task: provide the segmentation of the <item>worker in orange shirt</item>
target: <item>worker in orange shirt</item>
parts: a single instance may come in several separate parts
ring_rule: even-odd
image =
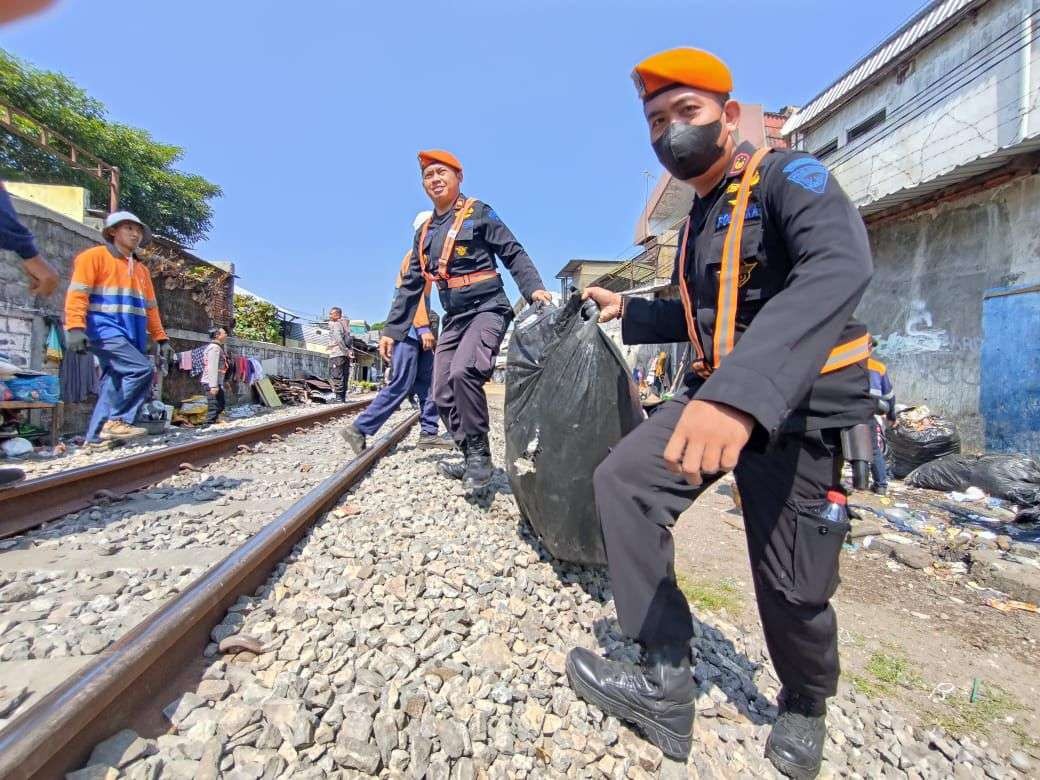
[[[150,232],[143,222],[130,212],[120,211],[107,216],[103,232],[107,243],[84,251],[75,258],[72,278],[66,298],[65,319],[67,349],[71,351],[92,351],[103,369],[98,399],[86,433],[87,442],[129,439],[145,435],[146,429],[133,425],[140,407],[150,394],[155,366],[147,354],[148,337],[158,343],[163,359],[172,359],[173,351],[162,325],[149,271],[136,255],[138,248],[150,241]]]
[[[455,447],[453,438],[438,435],[439,414],[431,392],[437,331],[436,315],[429,307],[430,284],[427,284],[413,316],[411,328],[392,352],[390,382],[382,388],[366,409],[353,421],[341,430],[341,434],[356,456],[367,447],[366,437],[374,435],[407,398],[415,394],[421,411],[420,432],[417,447],[421,449]],[[412,254],[410,250],[403,259],[396,284],[398,289],[411,264]],[[417,231],[432,215],[431,210],[418,213],[413,223],[413,231]]]

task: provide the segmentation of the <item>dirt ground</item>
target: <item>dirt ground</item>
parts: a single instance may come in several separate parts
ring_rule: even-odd
[[[909,569],[883,555],[860,548],[842,553],[842,584],[833,602],[839,617],[843,685],[851,685],[868,696],[884,699],[912,722],[924,727],[940,725],[957,736],[969,734],[988,742],[1003,755],[1017,748],[1040,758],[1040,615],[1026,612],[1003,613],[983,603],[993,593],[972,589],[970,577]],[[760,632],[744,538],[742,518],[731,497],[729,480],[725,480],[682,516],[675,530],[677,576],[699,616],[710,625],[714,613],[750,632]]]

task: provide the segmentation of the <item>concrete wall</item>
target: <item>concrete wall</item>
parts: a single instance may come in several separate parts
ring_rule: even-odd
[[[894,71],[834,111],[797,132],[798,148],[811,152],[838,138],[839,150],[822,158],[857,205],[861,206],[908,187],[912,187],[1040,132],[1040,108],[1037,97],[1040,80],[1040,50],[1035,42],[1013,52],[1037,31],[1037,22],[1023,23],[1025,18],[1040,8],[1040,0],[993,0],[980,8],[976,18],[966,14],[960,23],[916,55],[902,79]],[[882,109],[887,109],[889,119],[879,128],[852,142],[847,141],[848,130]],[[998,39],[988,56],[971,56]],[[900,106],[909,101],[915,108],[900,112]],[[928,87],[943,78],[940,88]]]
[[[288,378],[304,378],[309,376],[328,379],[328,354],[290,347],[230,337],[225,346],[230,355],[251,357],[263,361],[274,357],[278,362],[276,375]],[[170,403],[203,392],[201,381],[187,372],[175,370],[164,381],[164,397]],[[174,328],[168,330],[173,345],[178,351],[192,349],[208,342],[206,334]],[[252,387],[235,384],[229,388],[229,403],[256,402]]]
[[[967,448],[982,449],[984,440],[984,421],[980,413],[982,326],[982,307],[986,290],[1040,283],[1040,176],[1033,176],[901,219],[885,222],[869,228],[875,263],[875,275],[857,314],[880,339],[879,355],[889,366],[898,399],[904,403],[924,403],[957,421]]]
[[[24,200],[30,201],[46,207],[83,224],[89,203],[88,193],[85,188],[76,186],[45,184],[39,184],[24,182],[6,182],[5,187],[11,194]]]

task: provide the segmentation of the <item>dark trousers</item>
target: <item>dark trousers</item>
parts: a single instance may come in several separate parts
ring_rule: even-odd
[[[468,435],[488,434],[489,418],[484,385],[492,376],[496,359],[507,325],[505,317],[492,311],[459,316],[453,316],[447,323],[437,345],[434,366],[434,398],[442,419],[456,442],[460,442]]]
[[[118,419],[132,425],[142,404],[151,394],[154,371],[153,361],[125,338],[116,338],[90,343],[90,350],[98,358],[102,371],[98,392],[98,399],[86,432],[86,440],[97,441],[100,429],[108,419]]]
[[[216,422],[219,416],[225,409],[226,402],[224,389],[221,386],[216,395],[212,395],[207,391],[207,414],[205,420],[205,424],[210,425]]]
[[[735,474],[743,506],[744,522],[755,591],[766,640],[777,673],[786,690],[822,700],[835,694],[839,672],[836,616],[829,602],[838,582],[838,558],[844,533],[821,534],[814,513],[823,503],[827,489],[839,484],[842,461],[837,430],[783,436],[767,454],[747,449],[741,454]],[[689,642],[693,635],[690,607],[676,584],[672,525],[706,487],[694,487],[667,469],[662,454],[690,397],[689,393],[666,402],[616,446],[594,473],[595,500],[602,525],[613,592],[620,625],[625,633],[645,644]]]
[[[421,430],[423,434],[436,435],[438,428],[438,412],[430,392],[433,373],[434,356],[432,351],[422,349],[420,342],[412,338],[407,338],[395,345],[392,357],[390,382],[379,391],[376,397],[354,422],[355,427],[366,436],[374,435],[386,421],[413,392],[417,396],[421,413]]]
[[[330,382],[334,395],[341,400],[345,400],[346,398],[349,381],[350,367],[350,358],[346,356],[335,356],[329,358]]]
[[[871,466],[871,471],[874,487],[887,487],[888,482],[887,467],[882,444],[884,435],[883,428],[875,416],[872,421],[873,435],[873,456]]]

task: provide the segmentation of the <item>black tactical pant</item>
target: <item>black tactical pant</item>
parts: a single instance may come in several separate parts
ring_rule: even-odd
[[[330,382],[333,394],[340,400],[345,400],[347,393],[350,371],[350,358],[346,356],[335,356],[329,358],[330,376]]]
[[[845,533],[822,533],[813,513],[822,506],[828,489],[839,484],[842,461],[838,430],[783,436],[767,454],[745,449],[734,472],[742,500],[747,543],[760,616],[772,661],[785,689],[820,701],[835,694],[839,672],[836,613],[828,603],[838,583],[838,558]],[[689,642],[693,637],[690,606],[676,584],[671,526],[707,486],[694,487],[666,468],[662,453],[693,391],[663,404],[620,443],[594,472],[595,501],[601,519],[614,597],[621,629],[644,644]]]
[[[507,327],[506,317],[495,312],[486,311],[473,314],[455,315],[448,320],[437,344],[434,361],[433,395],[444,425],[458,443],[468,435],[485,434],[489,431],[489,417],[484,385],[492,376],[497,355]]]

